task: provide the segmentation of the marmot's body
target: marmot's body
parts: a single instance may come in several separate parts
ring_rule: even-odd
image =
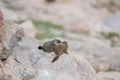
[[[65,41],[57,44],[56,45],[53,50],[55,52],[56,56],[52,61],[53,62],[54,62],[64,53],[68,54],[67,50],[68,48],[68,43]]]
[[[54,62],[64,53],[68,54],[67,50],[68,48],[68,43],[66,41],[62,42],[59,40],[56,39],[52,41],[48,41],[43,44],[43,46],[39,46],[38,49],[41,49],[45,52],[49,52],[47,53],[54,52],[56,55],[56,57],[51,61]]]
[[[38,49],[41,49],[45,52],[49,52],[47,53],[53,52],[53,49],[57,43],[61,43],[61,41],[56,39],[52,40],[54,41],[48,41],[43,44],[43,46],[39,46]]]

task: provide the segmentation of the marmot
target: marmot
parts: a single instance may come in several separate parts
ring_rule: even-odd
[[[49,52],[47,53],[53,52],[53,49],[57,43],[61,43],[61,41],[57,39],[53,39],[55,40],[45,42],[43,45],[44,46],[39,46],[38,49],[41,49],[45,52]]]
[[[67,50],[68,48],[68,43],[65,41],[57,44],[56,45],[53,50],[56,55],[56,57],[51,61],[54,62],[64,53],[68,54]]]

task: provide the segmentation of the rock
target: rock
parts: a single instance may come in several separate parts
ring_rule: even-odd
[[[35,72],[33,68],[26,65],[19,64],[15,66],[14,66],[10,64],[7,64],[6,62],[5,67],[10,70],[14,75],[15,73],[17,77],[18,76],[21,80],[24,79],[26,80],[29,79],[33,78],[35,76]]]
[[[43,74],[39,74],[36,78],[38,80],[39,80],[41,76],[44,80],[50,79],[51,80],[59,80],[63,79],[68,80],[72,80],[76,79],[81,80],[96,80],[95,74],[92,68],[89,66],[88,65],[86,61],[86,59],[84,63],[84,58],[83,58],[80,56],[76,54],[74,53],[76,52],[71,52],[69,51],[70,54],[68,55],[62,55],[59,60],[58,59],[55,63],[51,63],[52,58],[53,59],[52,55],[51,57],[48,57],[45,59],[41,57],[39,61],[37,62],[39,63],[34,67],[40,67],[37,69],[41,70],[38,72]],[[40,63],[42,63],[42,65],[38,64]],[[86,68],[85,66],[86,64]],[[49,60],[46,60],[47,59]],[[47,61],[49,62],[46,62]]]
[[[112,52],[112,48],[100,42],[98,42],[92,41],[94,42],[90,41],[89,43],[89,40],[87,44],[87,42],[83,43],[82,41],[83,44],[80,49],[82,51],[88,54],[88,55],[92,55],[96,57],[98,60],[99,58],[100,63],[105,64],[103,63],[108,64],[110,65],[108,65],[109,67],[107,68],[111,68],[116,70],[120,70],[120,56],[114,54],[114,52]]]
[[[15,22],[7,20],[6,20],[2,23],[4,24],[2,28],[3,31],[2,36],[3,52],[3,54],[2,56],[1,54],[2,58],[7,58],[9,54],[10,54],[12,49],[17,43],[17,41],[20,41],[24,35],[22,28],[19,26],[17,26],[19,25],[15,23]]]
[[[105,4],[109,4],[110,0],[98,0],[99,2]]]
[[[36,30],[34,24],[33,25],[32,21],[28,21],[30,20],[23,22],[21,25],[23,29],[26,36],[35,37],[36,33]]]
[[[19,77],[14,74],[8,69],[4,67],[4,64],[1,60],[0,63],[0,68],[2,71],[0,73],[0,80],[3,80],[4,77],[4,80],[21,80]]]
[[[119,28],[120,24],[119,25],[120,21],[120,15],[115,15],[108,17],[104,19],[103,18],[103,22],[106,27],[107,28],[108,28],[109,32],[113,31],[111,32],[115,32],[119,34],[120,34],[120,26]],[[103,30],[104,32],[104,27]]]
[[[6,60],[4,64],[6,69],[9,69],[10,70],[12,74],[14,74],[21,79],[26,80],[28,80],[34,77],[35,76],[35,72],[31,66],[23,65],[20,61],[19,63],[17,57],[15,57],[12,55],[10,55],[7,60]],[[17,60],[17,61],[16,62],[16,60]]]
[[[98,74],[97,72],[97,76],[99,77],[99,80],[120,80],[120,72],[100,72]]]
[[[34,71],[31,67],[27,67],[27,65],[23,65],[15,61],[15,58],[17,61],[17,57],[12,55],[13,56],[9,55],[12,53],[13,49],[18,43],[18,42],[22,40],[23,37],[24,39],[24,33],[22,27],[19,26],[19,25],[12,21],[6,20],[2,23],[4,23],[3,28],[2,38],[3,50],[3,54],[5,55],[2,55],[2,59],[4,56],[4,58],[8,58],[5,62],[5,68],[8,69],[13,73],[20,77],[20,79],[22,79],[27,76],[30,75],[30,76],[34,76]],[[7,79],[5,80],[8,80],[8,77],[10,80],[9,76],[4,77]],[[17,52],[18,54],[18,51]]]
[[[115,7],[119,9],[120,7],[120,1],[118,0],[99,0],[99,3],[101,3],[105,5],[111,5],[111,8],[114,8]]]
[[[5,6],[4,2],[0,1],[0,8],[4,8]]]
[[[74,38],[75,39],[67,40],[69,44],[70,49],[72,49],[78,52],[83,52],[83,54],[82,55],[87,58],[89,62],[90,62],[94,69],[96,69],[97,73],[99,71],[106,71],[110,68],[114,69],[119,71],[120,69],[120,60],[119,51],[114,50],[113,52],[113,48],[111,48],[110,44],[106,42],[102,41],[98,39],[82,36],[78,35],[79,36],[74,36]],[[75,38],[76,37],[78,38]]]
[[[55,54],[53,53],[49,54],[45,53],[44,52],[37,49],[37,48],[39,45],[39,44],[36,40],[28,38],[24,37],[26,38],[23,38],[20,42],[19,40],[18,45],[15,46],[12,51],[12,55],[16,56],[18,61],[20,61],[23,65],[32,66],[37,72],[37,76],[36,74],[35,80],[58,80],[63,79],[70,80],[68,79],[75,80],[73,79],[84,80],[96,80],[96,76],[95,72],[87,61],[81,56],[77,54],[73,51],[69,51],[69,52],[68,56],[67,54],[62,55],[57,61],[53,63],[51,62],[52,60],[55,56]],[[63,74],[67,75],[67,77],[63,76]]]
[[[98,58],[93,55],[88,54],[84,53],[85,54],[81,54],[86,58],[87,58],[87,59],[92,66],[96,71],[97,72],[104,71],[108,71],[109,67],[110,69],[110,64],[106,62],[102,61]]]
[[[4,79],[7,80],[22,80],[10,71],[8,69],[4,69],[4,73],[5,71],[4,75],[5,73]]]
[[[3,20],[3,15],[1,11],[0,12],[0,55],[2,52],[2,48],[3,50],[2,43],[2,32]]]
[[[98,20],[99,21],[101,21],[101,18],[103,18],[111,14],[105,9],[98,9],[94,8],[91,4],[92,1],[93,3],[93,0],[91,1],[84,1],[84,2],[81,0],[56,0],[56,3],[52,4],[49,5],[45,3],[45,0],[34,0],[36,1],[28,0],[19,0],[21,1],[15,0],[10,1],[8,0],[3,0],[5,1],[7,5],[13,5],[15,9],[16,8],[20,6],[19,5],[23,7],[24,5],[24,10],[18,11],[16,11],[20,20],[22,16],[24,19],[28,19],[39,20],[46,21],[50,22],[57,23],[63,27],[64,28],[68,30],[75,31],[73,32],[92,34],[97,34],[95,33],[100,30],[98,29],[102,26],[98,26],[99,24]],[[95,16],[91,16],[92,13]],[[28,3],[29,1],[29,5],[27,5]]]
[[[23,9],[25,7],[25,3],[27,3],[23,0],[19,0],[21,1],[15,0],[10,1],[8,0],[2,0],[6,3],[7,7],[18,10],[19,9]]]
[[[3,8],[3,9],[0,10],[2,11],[4,15],[4,19],[17,21],[18,19],[18,15],[13,11],[12,10]]]

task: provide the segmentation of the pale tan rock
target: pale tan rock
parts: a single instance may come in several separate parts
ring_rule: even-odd
[[[101,72],[97,73],[97,75],[99,78],[99,80],[120,80],[120,72],[114,72],[116,71],[112,72]]]
[[[51,62],[52,60],[55,56],[55,54],[53,53],[47,54],[49,53],[44,53],[44,52],[37,49],[38,46],[40,45],[39,42],[33,39],[25,37],[26,38],[23,38],[20,42],[19,40],[18,45],[15,46],[12,51],[12,55],[16,55],[17,59],[24,65],[31,66],[37,71],[37,73],[35,77],[35,80],[41,80],[39,79],[46,80],[64,79],[66,78],[66,80],[69,79],[73,80],[76,79],[81,80],[79,79],[84,80],[97,80],[96,74],[94,70],[85,58],[78,54],[74,51],[70,50],[68,55],[67,54],[63,54],[58,60],[53,63]],[[63,73],[68,76],[68,78],[64,77],[62,73]],[[21,74],[16,73],[19,75],[23,77],[23,73]],[[28,68],[28,70],[31,69],[31,70],[33,69],[28,67],[26,69]],[[32,73],[31,71],[29,72],[29,71],[27,72]]]
[[[4,15],[4,19],[10,20],[14,20],[17,21],[18,20],[18,16],[15,12],[11,10],[6,8],[2,8],[1,11],[2,11]]]
[[[36,33],[36,30],[34,24],[33,25],[32,21],[28,21],[30,20],[23,22],[21,25],[21,26],[23,29],[26,36],[35,37]]]
[[[4,22],[4,24],[2,28],[3,32],[2,33],[2,39],[3,51],[3,55],[1,55],[2,57],[0,58],[4,57],[2,58],[7,58],[10,53],[11,53],[11,49],[17,44],[17,42],[21,40],[24,35],[24,33],[22,29],[22,27],[18,26],[19,25],[14,22],[15,21],[4,20],[3,24]]]
[[[1,55],[3,47],[2,46],[2,32],[3,20],[3,15],[1,11],[0,12],[0,55]]]
[[[69,74],[65,73],[62,73],[58,75],[55,80],[74,80]]]
[[[66,55],[65,54],[60,57],[56,62],[52,63],[51,62],[52,58],[53,60],[52,55],[46,58],[45,57],[41,57],[37,64],[35,65],[36,69],[37,67],[39,71],[40,70],[38,75],[36,76],[37,80],[39,80],[40,77],[44,78],[42,79],[58,80],[72,80],[76,79],[81,80],[79,79],[84,80],[97,80],[95,71],[94,71],[90,65],[82,56],[78,55],[73,51],[69,51],[69,53],[70,54]],[[42,65],[39,64],[41,63]],[[43,70],[45,71],[40,71]],[[61,73],[62,72],[64,73]]]

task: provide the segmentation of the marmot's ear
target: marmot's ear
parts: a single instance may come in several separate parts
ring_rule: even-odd
[[[63,41],[64,44],[68,44],[67,41]]]
[[[56,45],[59,43],[61,43],[61,41],[57,39],[54,39],[52,42]]]
[[[61,41],[57,39],[54,39],[53,42],[55,42],[60,43]]]

